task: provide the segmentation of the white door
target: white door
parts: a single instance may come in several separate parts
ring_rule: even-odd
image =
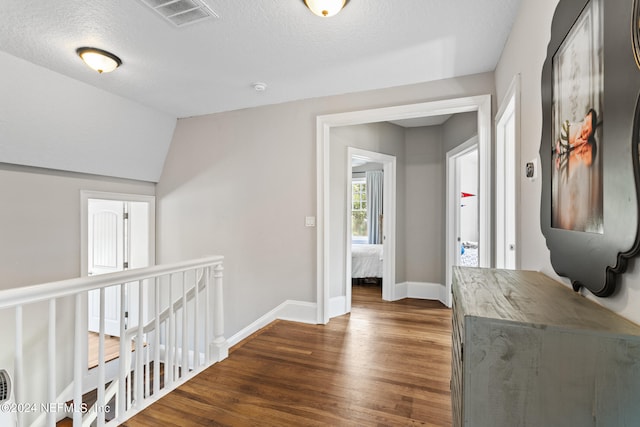
[[[109,200],[88,199],[88,275],[97,275],[122,271],[125,267],[126,246],[125,241],[125,202]],[[119,337],[120,329],[120,286],[114,286],[105,289],[105,334]],[[99,290],[89,291],[88,304],[88,331],[99,332],[100,312],[100,295]]]

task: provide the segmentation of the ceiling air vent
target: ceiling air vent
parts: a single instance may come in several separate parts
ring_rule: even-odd
[[[165,19],[178,27],[201,21],[208,18],[218,18],[218,15],[202,0],[140,0],[145,4]]]

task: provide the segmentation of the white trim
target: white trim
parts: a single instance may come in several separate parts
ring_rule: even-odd
[[[480,205],[479,219],[481,223],[480,232],[481,245],[480,254],[480,264],[487,267],[491,265],[491,168],[491,94],[405,105],[318,116],[316,120],[317,202],[317,304],[317,323],[324,324],[329,321],[329,263],[324,261],[329,259],[330,223],[329,207],[330,203],[330,188],[329,184],[330,172],[329,156],[330,152],[330,131],[332,127],[449,114],[477,111],[478,117],[479,158],[480,180],[479,185]],[[451,291],[449,282],[446,290]]]
[[[409,281],[396,284],[395,286],[396,290],[395,292],[396,300],[407,298],[439,301],[446,306],[445,297],[446,299],[446,287],[439,283],[425,282],[413,282]]]
[[[235,334],[227,340],[230,348],[237,344],[254,333],[267,326],[277,319],[282,320],[293,321],[301,323],[316,324],[317,308],[317,303],[287,300],[246,327]]]
[[[521,120],[520,105],[520,74],[516,74],[512,80],[508,89],[501,103],[495,118],[496,134],[496,190],[495,205],[496,227],[495,231],[496,237],[495,251],[496,266],[504,267],[504,231],[500,226],[504,221],[504,213],[505,209],[503,196],[504,192],[504,172],[505,168],[504,147],[504,139],[500,137],[503,126],[502,121],[505,114],[512,112],[515,121],[514,126],[514,194],[514,205],[515,251],[515,269],[521,268],[520,236],[520,185],[521,180],[520,175],[522,170],[521,166],[520,131]]]

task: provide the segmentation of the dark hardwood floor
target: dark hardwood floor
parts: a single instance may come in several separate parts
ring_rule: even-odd
[[[228,359],[213,366],[122,425],[129,426],[186,426],[190,425],[231,426],[394,426],[417,425],[451,426],[450,390],[451,311],[437,302],[409,299],[393,302],[382,301],[380,286],[355,286],[353,290],[352,314],[332,319],[328,325],[309,325],[283,321],[276,321],[231,349]]]

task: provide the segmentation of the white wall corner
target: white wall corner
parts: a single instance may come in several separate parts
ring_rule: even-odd
[[[302,323],[317,324],[317,303],[287,300],[255,321],[232,336],[227,341],[229,347],[231,347],[278,319],[283,320],[294,321]]]

